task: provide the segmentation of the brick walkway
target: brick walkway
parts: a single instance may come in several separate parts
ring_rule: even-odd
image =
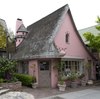
[[[68,88],[70,87],[66,88],[66,91],[65,92],[61,92],[57,89],[45,88],[38,88],[34,89],[26,87],[23,87],[22,90],[23,92],[27,92],[31,94],[36,98],[34,99],[37,99],[50,96],[61,94],[67,93],[71,92],[78,91],[91,88],[95,88],[99,86],[95,86],[91,85],[93,86],[89,86],[83,87],[79,86],[78,88]]]

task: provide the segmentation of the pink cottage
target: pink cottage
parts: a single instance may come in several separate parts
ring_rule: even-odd
[[[95,79],[95,73],[94,58],[90,52],[88,50],[82,40],[77,30],[72,17],[70,9],[68,5],[66,5],[61,8],[57,10],[49,15],[38,21],[37,22],[30,25],[26,29],[21,19],[17,19],[16,28],[16,52],[13,56],[12,58],[18,60],[18,64],[19,63],[17,67],[19,73],[23,73],[36,76],[37,82],[39,87],[52,87],[52,88],[56,87],[58,79],[58,73],[57,69],[54,69],[54,66],[56,66],[58,62],[62,60],[65,61],[66,65],[63,69],[63,70],[67,67],[68,67],[73,71],[78,71],[82,73],[85,71],[84,66],[84,65],[87,61],[90,62],[91,66],[91,79]],[[88,76],[87,77],[87,79],[89,79]],[[87,75],[87,72],[85,72],[86,74]]]

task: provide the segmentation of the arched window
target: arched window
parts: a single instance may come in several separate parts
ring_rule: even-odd
[[[69,41],[69,33],[67,33],[65,39],[68,44]]]

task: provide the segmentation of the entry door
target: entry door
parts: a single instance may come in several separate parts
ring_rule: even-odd
[[[39,64],[39,87],[50,87],[51,82],[49,81],[51,81],[50,78],[51,78],[50,71],[50,61],[40,61]]]

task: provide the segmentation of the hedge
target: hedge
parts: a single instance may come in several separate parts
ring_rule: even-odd
[[[36,78],[33,76],[32,76],[25,74],[21,74],[15,73],[17,74],[14,74],[17,79],[22,82],[22,85],[29,86],[33,83],[36,82]]]

